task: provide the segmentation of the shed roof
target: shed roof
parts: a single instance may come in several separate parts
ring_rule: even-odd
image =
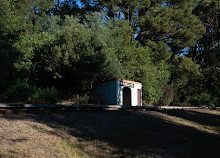
[[[123,82],[124,82],[136,84],[142,85],[142,83],[134,81],[126,80],[117,78],[115,79]]]
[[[112,81],[118,80],[119,81],[129,83],[142,85],[142,83],[134,81],[126,80],[119,78],[111,78],[113,79],[106,80],[99,83],[98,84],[98,85]]]

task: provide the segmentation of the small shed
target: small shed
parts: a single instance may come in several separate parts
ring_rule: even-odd
[[[103,104],[113,105],[130,106],[142,106],[142,84],[139,82],[132,81],[120,79],[115,79],[99,84],[95,89],[95,93],[99,95]]]

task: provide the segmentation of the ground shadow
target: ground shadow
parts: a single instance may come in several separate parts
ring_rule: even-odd
[[[156,112],[139,112],[117,111],[85,111],[83,112],[37,112],[22,114],[4,114],[2,117],[9,119],[32,119],[38,122],[42,122],[55,129],[62,130],[63,128],[67,128],[67,132],[71,135],[83,140],[91,141],[92,140],[97,140],[109,143],[112,146],[118,150],[113,151],[109,157],[114,157],[115,154],[118,157],[182,157],[219,157],[220,136],[216,134],[211,134],[197,130],[191,127],[176,124],[165,120],[153,114]],[[178,111],[170,112],[166,111],[166,114],[173,115],[177,112],[177,116],[182,114],[188,120],[187,116],[192,116],[189,114],[185,116],[186,111]],[[53,131],[51,134],[56,134],[62,138],[62,135]],[[193,120],[193,118],[189,117],[189,119]],[[201,116],[206,117],[202,114]]]

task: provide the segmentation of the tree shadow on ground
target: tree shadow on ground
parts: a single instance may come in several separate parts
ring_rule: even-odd
[[[106,142],[117,150],[112,151],[108,157],[182,157],[219,157],[220,135],[216,134],[212,134],[200,131],[194,128],[173,123],[153,114],[161,112],[139,112],[117,111],[86,111],[82,112],[37,112],[22,114],[5,114],[1,117],[8,119],[31,119],[38,122],[46,124],[55,130],[53,131],[46,131],[63,138],[62,134],[56,131],[65,129],[66,132],[70,135],[78,138],[79,140],[90,141],[96,140]],[[170,111],[165,113],[172,116],[176,112],[181,116],[181,112],[177,111],[173,112]],[[187,116],[184,115],[186,112],[182,110],[182,114],[187,120]],[[201,117],[205,117],[206,114],[201,114]],[[88,153],[93,157],[92,153]],[[194,121],[191,117],[188,118]],[[207,114],[208,117],[211,114]]]

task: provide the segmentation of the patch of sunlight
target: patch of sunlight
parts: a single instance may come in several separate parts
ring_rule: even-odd
[[[171,122],[182,125],[191,127],[201,131],[213,134],[220,134],[220,132],[215,131],[213,127],[206,125],[202,125],[189,120],[174,116],[171,116],[167,114],[161,113],[160,113],[156,116],[160,116],[159,117]]]
[[[55,149],[56,149],[56,156],[58,157],[62,157],[73,158],[71,157],[80,158],[89,158],[90,156],[84,152],[79,148],[75,145],[72,144],[65,140],[59,139],[61,140],[56,140],[55,144],[53,144]]]
[[[214,110],[208,109],[210,110],[204,109],[206,110],[202,109],[192,109],[192,111],[200,112],[201,113],[210,114],[218,116],[220,116],[220,111],[216,110]]]

